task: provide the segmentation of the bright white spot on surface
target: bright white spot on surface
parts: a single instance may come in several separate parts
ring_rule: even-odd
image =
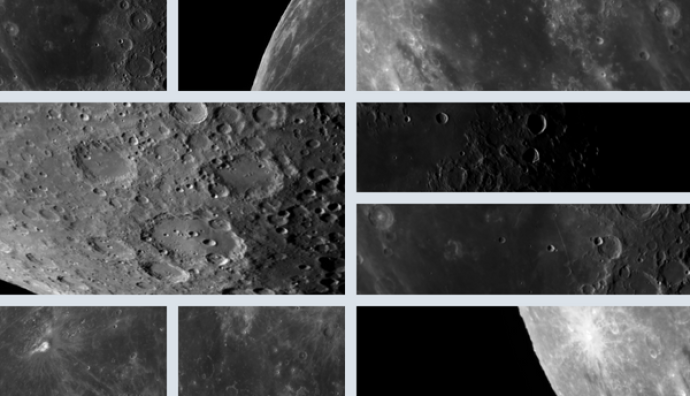
[[[43,352],[47,351],[50,347],[49,343],[46,341],[45,341],[35,350],[38,352]]]
[[[40,353],[45,352],[49,349],[50,349],[50,344],[48,341],[44,341],[37,347],[30,352],[29,355],[30,356],[36,353]]]

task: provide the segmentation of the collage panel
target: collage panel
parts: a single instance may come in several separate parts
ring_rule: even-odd
[[[341,307],[179,307],[179,396],[244,395],[252,396],[267,395],[304,396],[311,395],[345,396],[345,309]]]
[[[684,167],[685,149],[676,132],[690,106],[684,103],[362,103],[357,106],[357,192],[680,192],[690,192],[690,181],[676,177],[653,177]]]
[[[179,0],[180,16],[180,43],[179,88],[183,91],[345,91],[345,0],[286,0],[218,2],[213,4],[213,13],[193,0]],[[199,62],[199,54],[215,54],[209,62]],[[229,38],[223,42],[215,38]],[[232,19],[228,15],[239,16]]]
[[[166,307],[0,307],[0,356],[3,360],[0,370],[0,394],[8,396],[39,396],[62,395],[87,396],[124,395],[167,396],[167,340]]]
[[[684,306],[608,306],[448,307],[359,307],[357,311],[357,361],[358,395],[413,393],[434,394],[454,393],[473,394],[527,394],[537,396],[615,396],[686,395],[690,390],[690,354],[687,340],[690,309]]]
[[[690,225],[686,204],[444,204],[374,205],[362,204],[357,207],[357,289],[359,294],[473,294],[478,295],[553,294],[690,294]]]
[[[1,0],[0,8],[0,91],[166,91],[167,85],[167,0],[66,0],[56,1],[34,0]]]
[[[357,0],[357,87],[360,91],[690,91],[690,55],[688,51],[690,2],[682,0],[609,0],[527,1],[511,0],[493,1],[421,0]]]
[[[43,103],[39,104],[0,104],[0,279],[37,294],[344,294],[345,286],[345,149],[343,104],[219,103]]]

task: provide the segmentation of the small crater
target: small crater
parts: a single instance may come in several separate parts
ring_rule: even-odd
[[[615,260],[620,258],[623,249],[622,244],[619,238],[613,235],[609,235],[604,237],[602,243],[598,247],[598,252],[604,259],[609,260]]]
[[[617,206],[620,213],[624,216],[630,219],[635,221],[642,222],[646,221],[652,218],[656,215],[659,210],[659,204],[620,204]]]
[[[200,124],[206,120],[208,116],[208,107],[203,103],[177,103],[172,105],[170,110],[173,117],[183,124],[190,125],[195,125]]]
[[[526,127],[531,133],[535,135],[539,135],[545,131],[547,126],[547,120],[543,115],[539,114],[530,114],[527,118],[526,123]]]
[[[39,210],[39,215],[44,219],[50,222],[57,222],[60,220],[60,216],[51,209],[49,208],[41,208],[43,209]]]
[[[147,263],[141,266],[142,270],[154,278],[167,283],[179,283],[186,282],[191,276],[185,271],[175,266],[170,265],[166,263]]]
[[[126,70],[132,75],[136,77],[144,77],[148,76],[153,72],[154,66],[150,59],[145,56],[136,54],[131,57],[126,66]]]
[[[395,221],[394,215],[392,211],[388,206],[382,205],[375,205],[369,210],[368,218],[370,222],[376,229],[381,230],[387,230],[391,228]]]
[[[88,243],[94,251],[102,255],[121,260],[133,260],[136,256],[135,250],[120,240],[115,238],[97,237],[88,238]]]
[[[5,31],[10,37],[14,38],[18,36],[20,31],[19,26],[15,23],[10,21],[3,23],[3,27]]]
[[[83,143],[78,146],[75,151],[74,156],[76,164],[82,171],[85,177],[92,182],[105,184],[115,182],[125,184],[129,183],[136,178],[136,166],[134,162],[126,158],[119,151],[105,143],[98,141],[87,143]]]
[[[680,21],[681,17],[681,11],[677,4],[672,1],[668,0],[660,0],[657,4],[654,10],[654,14],[658,22],[666,26],[670,27],[676,25]]]
[[[224,185],[229,191],[229,195],[241,198],[252,199],[264,199],[273,195],[282,189],[283,185],[283,174],[279,170],[276,164],[270,160],[259,159],[251,155],[241,155],[229,163],[227,167],[209,165],[211,172],[215,174],[218,183]]]
[[[149,29],[152,25],[153,21],[149,13],[143,10],[135,10],[130,17],[130,21],[131,27],[140,31],[144,31]]]

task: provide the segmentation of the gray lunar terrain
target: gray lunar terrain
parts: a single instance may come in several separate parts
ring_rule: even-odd
[[[90,104],[5,104],[0,106],[0,279],[37,293],[122,294],[171,294],[184,293],[269,294],[344,293],[344,104],[110,104]]]

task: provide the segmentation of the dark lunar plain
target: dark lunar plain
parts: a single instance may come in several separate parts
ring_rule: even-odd
[[[0,90],[13,91],[149,91],[166,90],[167,78],[167,42],[166,25],[167,5],[165,0],[1,0],[0,6]]]
[[[524,324],[516,307],[357,307],[357,395],[407,394],[462,394],[555,396],[535,354]]]
[[[358,294],[690,294],[690,224],[686,204],[612,205],[357,205]]]
[[[187,91],[343,91],[345,84],[344,70],[345,66],[344,46],[345,42],[345,0],[237,1],[213,4],[213,13],[193,0],[182,0],[180,4],[180,90]],[[199,62],[199,54],[222,54],[211,62]],[[228,15],[241,16],[239,20],[229,20]],[[223,46],[223,53],[219,53],[219,45]],[[220,42],[213,38],[223,37]]]
[[[166,396],[166,307],[0,307],[0,353],[3,363],[0,367],[0,393],[4,396],[100,396],[123,395]]]
[[[179,333],[180,337],[179,356],[179,395],[186,396],[246,395],[311,396],[343,396],[345,391],[345,326],[344,307],[181,307],[179,313]]]
[[[684,116],[690,108],[686,104],[666,103],[470,104],[448,104],[419,103],[415,104],[359,104],[357,115],[357,183],[359,192],[690,192],[690,179],[661,176],[685,167],[686,149],[678,135],[678,126],[684,124]]]
[[[37,294],[344,294],[344,238],[344,191],[345,185],[344,108],[342,104],[166,104],[91,104],[5,104],[0,106],[0,279]]]
[[[690,390],[690,349],[689,340],[690,308],[686,307],[521,307],[520,312],[525,321],[537,355],[556,394],[560,396],[628,396],[687,395]]]
[[[406,91],[423,91],[498,90],[502,91],[553,90],[690,90],[690,17],[690,3],[684,0],[480,0],[357,0],[357,82],[359,90]]]

